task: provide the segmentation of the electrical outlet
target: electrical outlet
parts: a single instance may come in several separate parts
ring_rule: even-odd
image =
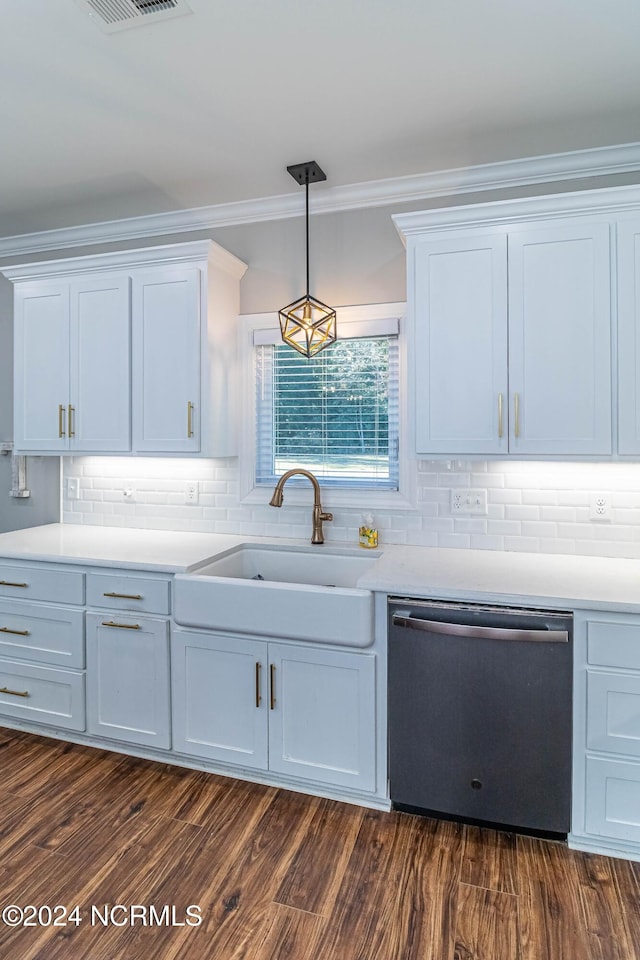
[[[80,493],[79,482],[79,478],[73,477],[69,477],[67,480],[67,499],[74,500],[79,499]]]
[[[611,520],[612,516],[610,499],[608,495],[604,493],[596,493],[591,495],[590,502],[589,516],[590,520],[603,521]]]
[[[199,485],[198,481],[186,481],[184,489],[184,495],[185,503],[191,505],[197,505],[199,498]]]
[[[480,489],[456,489],[451,491],[450,510],[452,514],[460,514],[487,515],[488,511],[487,500],[487,491]]]

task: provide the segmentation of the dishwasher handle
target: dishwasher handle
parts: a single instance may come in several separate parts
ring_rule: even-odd
[[[400,614],[394,614],[391,619],[394,626],[420,630],[425,632],[479,639],[493,639],[509,641],[569,642],[569,637],[568,631],[556,630],[507,628],[487,626],[469,625],[447,622],[442,622],[408,616]]]

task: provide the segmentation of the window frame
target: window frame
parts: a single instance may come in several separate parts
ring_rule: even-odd
[[[327,486],[318,478],[323,491],[323,501],[337,507],[342,506],[363,509],[402,509],[415,508],[415,470],[410,470],[410,461],[407,455],[406,336],[406,302],[341,307],[336,309],[338,338],[341,330],[351,325],[352,334],[356,332],[356,324],[363,328],[378,322],[398,320],[399,404],[399,490],[349,489],[334,485]],[[244,505],[268,504],[272,493],[270,486],[255,485],[256,451],[256,412],[255,408],[256,356],[254,346],[254,331],[279,329],[277,312],[247,314],[239,316],[239,360],[241,368],[241,385],[239,439],[239,462],[240,502]],[[287,502],[293,505],[308,505],[309,493],[305,488],[292,485],[287,492]]]

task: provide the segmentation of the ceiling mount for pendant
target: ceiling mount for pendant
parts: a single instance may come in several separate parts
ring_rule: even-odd
[[[309,203],[308,194],[309,184],[326,180],[326,175],[315,161],[288,166],[287,170],[298,183],[305,186],[306,210],[306,294],[279,311],[280,328],[283,341],[309,359],[336,340],[336,315],[335,310],[310,295],[309,288]]]
[[[291,165],[287,167],[287,172],[301,185],[307,185],[313,182],[318,182],[327,180],[326,175],[315,161],[310,161],[305,163]]]

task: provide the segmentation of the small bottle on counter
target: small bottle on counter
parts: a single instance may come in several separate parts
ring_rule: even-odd
[[[374,524],[373,516],[370,514],[366,514],[361,517],[361,521],[359,529],[359,545],[364,548],[369,549],[378,547],[378,531]]]

